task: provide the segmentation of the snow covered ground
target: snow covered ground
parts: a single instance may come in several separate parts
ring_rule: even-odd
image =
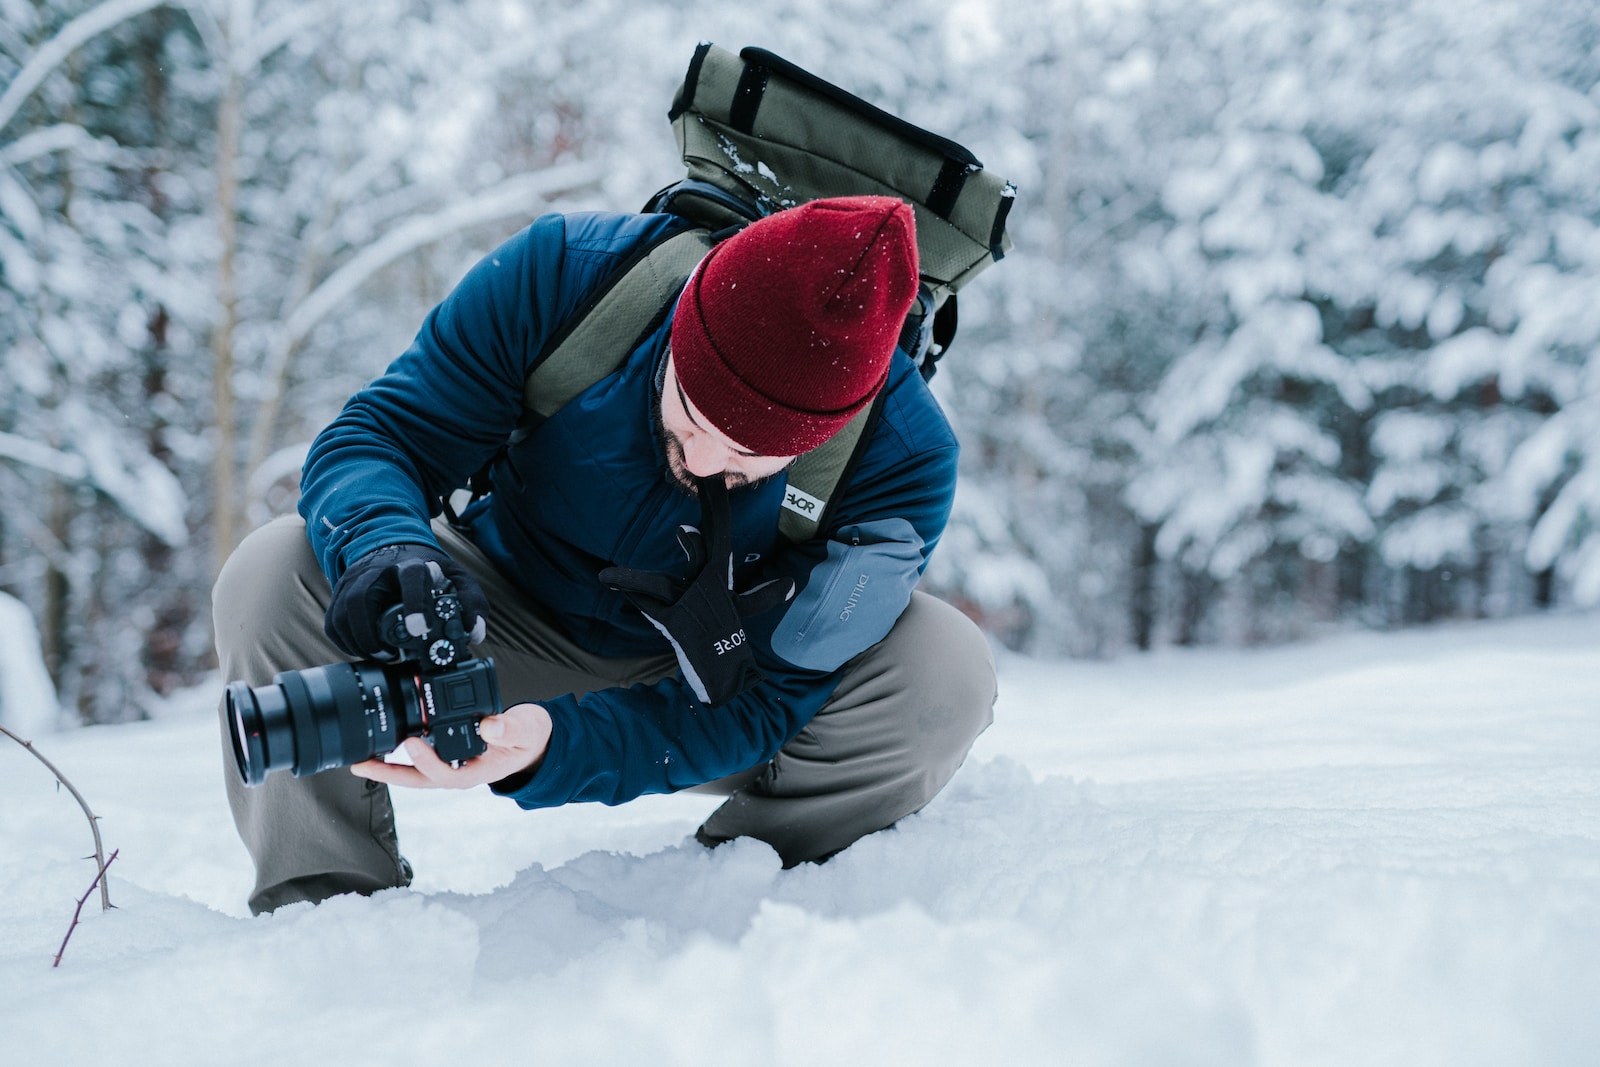
[[[25,751],[0,737],[0,1061],[9,1064],[716,1064],[1594,1064],[1600,1056],[1600,617],[1583,615],[1389,635],[1346,635],[1268,652],[1161,653],[1102,664],[1003,661],[999,718],[948,792],[921,814],[820,866],[782,872],[769,849],[746,841],[708,853],[685,839],[714,801],[689,795],[528,815],[489,795],[401,794],[402,844],[419,872],[413,889],[248,918],[246,861],[225,814],[208,694],[190,694],[160,720],[37,738],[103,817],[114,911],[102,913],[92,898],[57,970],[49,965],[93,872],[87,826],[73,801]]]

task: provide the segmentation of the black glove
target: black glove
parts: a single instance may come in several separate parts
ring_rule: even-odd
[[[702,703],[720,705],[763,680],[744,630],[742,618],[762,613],[793,597],[796,585],[789,579],[771,579],[739,594],[734,591],[727,487],[721,475],[697,480],[702,516],[700,528],[679,526],[678,540],[689,561],[686,579],[632,568],[609,567],[599,573],[600,581],[623,594],[670,640],[686,680]]]
[[[404,633],[415,639],[444,626],[437,612],[436,593],[452,589],[459,604],[461,625],[471,643],[480,643],[485,636],[489,605],[486,597],[471,575],[438,547],[412,543],[381,547],[350,564],[335,586],[325,617],[325,634],[348,656],[394,659],[402,641],[384,632],[380,621],[389,609],[399,606]]]

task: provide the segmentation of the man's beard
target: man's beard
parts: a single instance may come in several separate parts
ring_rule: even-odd
[[[675,488],[692,495],[697,495],[695,476],[689,472],[686,466],[684,450],[680,440],[666,429],[662,416],[659,399],[652,418],[667,461],[664,479]],[[787,466],[780,471],[754,479],[742,472],[724,472],[725,485],[730,492],[766,482],[787,470]]]
[[[675,487],[692,495],[698,495],[694,477],[687,469],[682,445],[676,436],[668,432],[661,426],[659,416],[657,421],[667,462],[666,480]],[[775,474],[752,480],[748,475],[741,472],[725,472],[723,476],[727,489],[731,492],[767,480]]]

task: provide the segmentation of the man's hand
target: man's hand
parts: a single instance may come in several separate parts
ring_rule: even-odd
[[[504,779],[534,767],[543,757],[548,746],[552,728],[549,713],[539,704],[525,703],[512,706],[500,714],[487,717],[479,724],[479,734],[488,745],[485,752],[455,768],[440,759],[431,746],[419,737],[408,738],[402,745],[415,765],[389,764],[378,758],[351,765],[350,771],[360,777],[387,784],[419,788],[443,788],[464,789]]]
[[[461,623],[472,645],[485,640],[489,601],[471,574],[436,546],[404,543],[377,549],[352,563],[334,587],[325,618],[324,631],[339,650],[353,657],[394,660],[397,646],[381,632],[380,620],[388,609],[399,604],[408,634],[415,638],[427,635],[433,622],[443,622],[434,614],[435,601],[431,591],[446,586],[456,593],[461,611]]]

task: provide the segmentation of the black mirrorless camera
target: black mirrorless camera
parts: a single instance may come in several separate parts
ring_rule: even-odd
[[[407,629],[400,605],[389,609],[380,619],[380,632],[397,653],[394,661],[364,660],[279,672],[270,684],[255,688],[237,680],[226,687],[225,702],[235,760],[246,785],[259,785],[269,772],[289,768],[297,778],[391,752],[407,737],[422,736],[443,760],[456,765],[486,750],[477,728],[482,718],[502,711],[493,660],[471,659],[459,601],[446,582],[434,586],[428,633],[414,637]]]

